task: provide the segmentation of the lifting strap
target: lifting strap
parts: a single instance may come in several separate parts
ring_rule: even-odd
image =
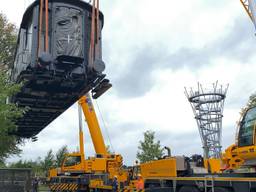
[[[40,0],[39,11],[39,24],[38,39],[38,44],[37,51],[37,55],[39,55],[39,53],[41,50],[41,39],[42,31],[43,15],[43,4],[44,0]]]
[[[38,41],[38,47],[37,54],[39,54],[41,50],[42,46],[41,48],[41,41],[43,30],[43,15],[44,11],[43,8],[45,8],[45,16],[44,14],[45,27],[44,50],[46,52],[50,51],[49,50],[49,11],[48,13],[49,5],[49,1],[47,0],[40,0],[39,11],[39,24]]]
[[[97,52],[98,54],[99,49],[98,48],[98,42],[100,34],[100,30],[99,13],[99,0],[93,0],[92,7],[92,12],[91,29],[90,41],[89,56],[89,63],[88,65],[91,70],[93,69],[93,65],[95,58]],[[97,48],[96,46],[97,44]]]
[[[97,0],[97,4],[96,15],[96,28],[97,26],[96,31],[96,45],[97,45],[99,40],[100,34],[100,27],[99,12],[99,0]]]
[[[49,50],[49,23],[48,25],[49,21],[49,4],[48,0],[45,0],[45,50],[43,51],[48,52]]]

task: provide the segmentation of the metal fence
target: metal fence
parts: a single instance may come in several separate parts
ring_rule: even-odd
[[[0,192],[30,192],[31,190],[31,169],[0,169]]]

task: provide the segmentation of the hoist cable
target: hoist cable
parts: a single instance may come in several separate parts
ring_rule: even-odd
[[[113,153],[115,153],[115,150],[112,144],[108,130],[108,128],[106,124],[100,109],[98,104],[97,100],[95,100],[97,108],[99,112],[101,119],[103,123],[104,129],[105,127],[107,138],[108,136],[109,143]]]

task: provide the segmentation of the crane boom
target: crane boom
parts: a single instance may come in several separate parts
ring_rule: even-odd
[[[240,0],[240,1],[242,4],[245,10],[252,21],[256,29],[256,1],[254,0]]]
[[[78,105],[78,109],[79,121],[79,140],[80,154],[82,154],[83,158],[85,156],[84,153],[84,137],[83,133],[82,118],[82,110],[81,105]]]
[[[252,15],[251,11],[249,7],[249,0],[240,0],[240,1],[242,4],[249,17],[252,19]]]
[[[79,103],[82,109],[86,120],[92,140],[96,154],[99,154],[105,156],[108,154],[104,141],[102,134],[93,105],[91,97],[89,94],[86,94],[86,96],[84,96],[79,99]],[[83,139],[81,135],[79,140]],[[80,143],[82,143],[81,140]]]

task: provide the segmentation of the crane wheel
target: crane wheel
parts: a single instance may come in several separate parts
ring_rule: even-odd
[[[184,186],[180,188],[178,192],[199,192],[201,191],[197,188],[193,186]]]
[[[233,190],[227,188],[221,187],[216,187],[214,188],[214,192],[233,192]],[[212,192],[213,190],[211,189],[207,192]]]

